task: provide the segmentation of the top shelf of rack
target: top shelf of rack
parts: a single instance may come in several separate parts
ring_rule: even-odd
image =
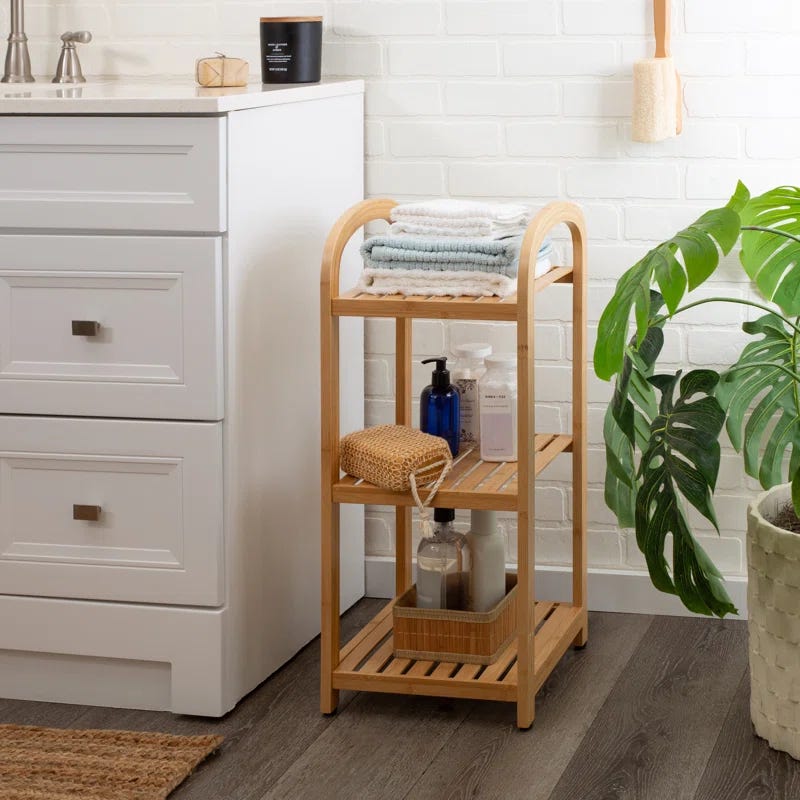
[[[516,321],[518,312],[516,295],[505,297],[437,297],[433,296],[373,295],[354,289],[331,299],[331,312],[333,316],[454,319],[500,321]],[[555,267],[535,280],[534,292],[538,293],[554,283],[572,283],[573,267]]]

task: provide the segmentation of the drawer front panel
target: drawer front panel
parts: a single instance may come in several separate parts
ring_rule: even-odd
[[[224,117],[173,117],[151,118],[102,117],[4,117],[0,117],[0,219],[6,228],[32,228],[219,232],[226,230],[226,130]]]
[[[30,236],[0,236],[0,413],[19,413],[215,420],[222,417],[222,364],[221,239],[212,237],[138,237]]]
[[[0,591],[9,594],[215,606],[222,604],[222,452],[221,423],[193,423],[0,417]]]

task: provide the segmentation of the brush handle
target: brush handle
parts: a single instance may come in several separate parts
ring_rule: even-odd
[[[670,57],[670,39],[671,35],[670,26],[670,0],[654,0],[654,24],[656,48],[655,53],[656,58]]]

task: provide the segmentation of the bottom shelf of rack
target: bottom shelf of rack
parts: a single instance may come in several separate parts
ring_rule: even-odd
[[[333,687],[337,689],[506,701],[517,701],[517,639],[510,643],[495,663],[487,666],[397,658],[393,654],[392,627],[392,601],[350,641],[340,650],[340,662],[333,672]],[[569,604],[543,601],[537,601],[535,605],[534,675],[533,690],[537,691],[574,640],[585,622],[586,610]]]

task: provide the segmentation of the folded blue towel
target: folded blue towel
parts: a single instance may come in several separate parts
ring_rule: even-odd
[[[465,238],[418,236],[376,236],[363,242],[361,252],[366,267],[373,269],[392,269],[442,271],[470,271],[501,274],[510,277],[516,277],[517,273],[522,236],[496,240],[480,238]],[[552,250],[552,244],[548,238],[543,245],[538,255],[540,259],[549,256]]]

